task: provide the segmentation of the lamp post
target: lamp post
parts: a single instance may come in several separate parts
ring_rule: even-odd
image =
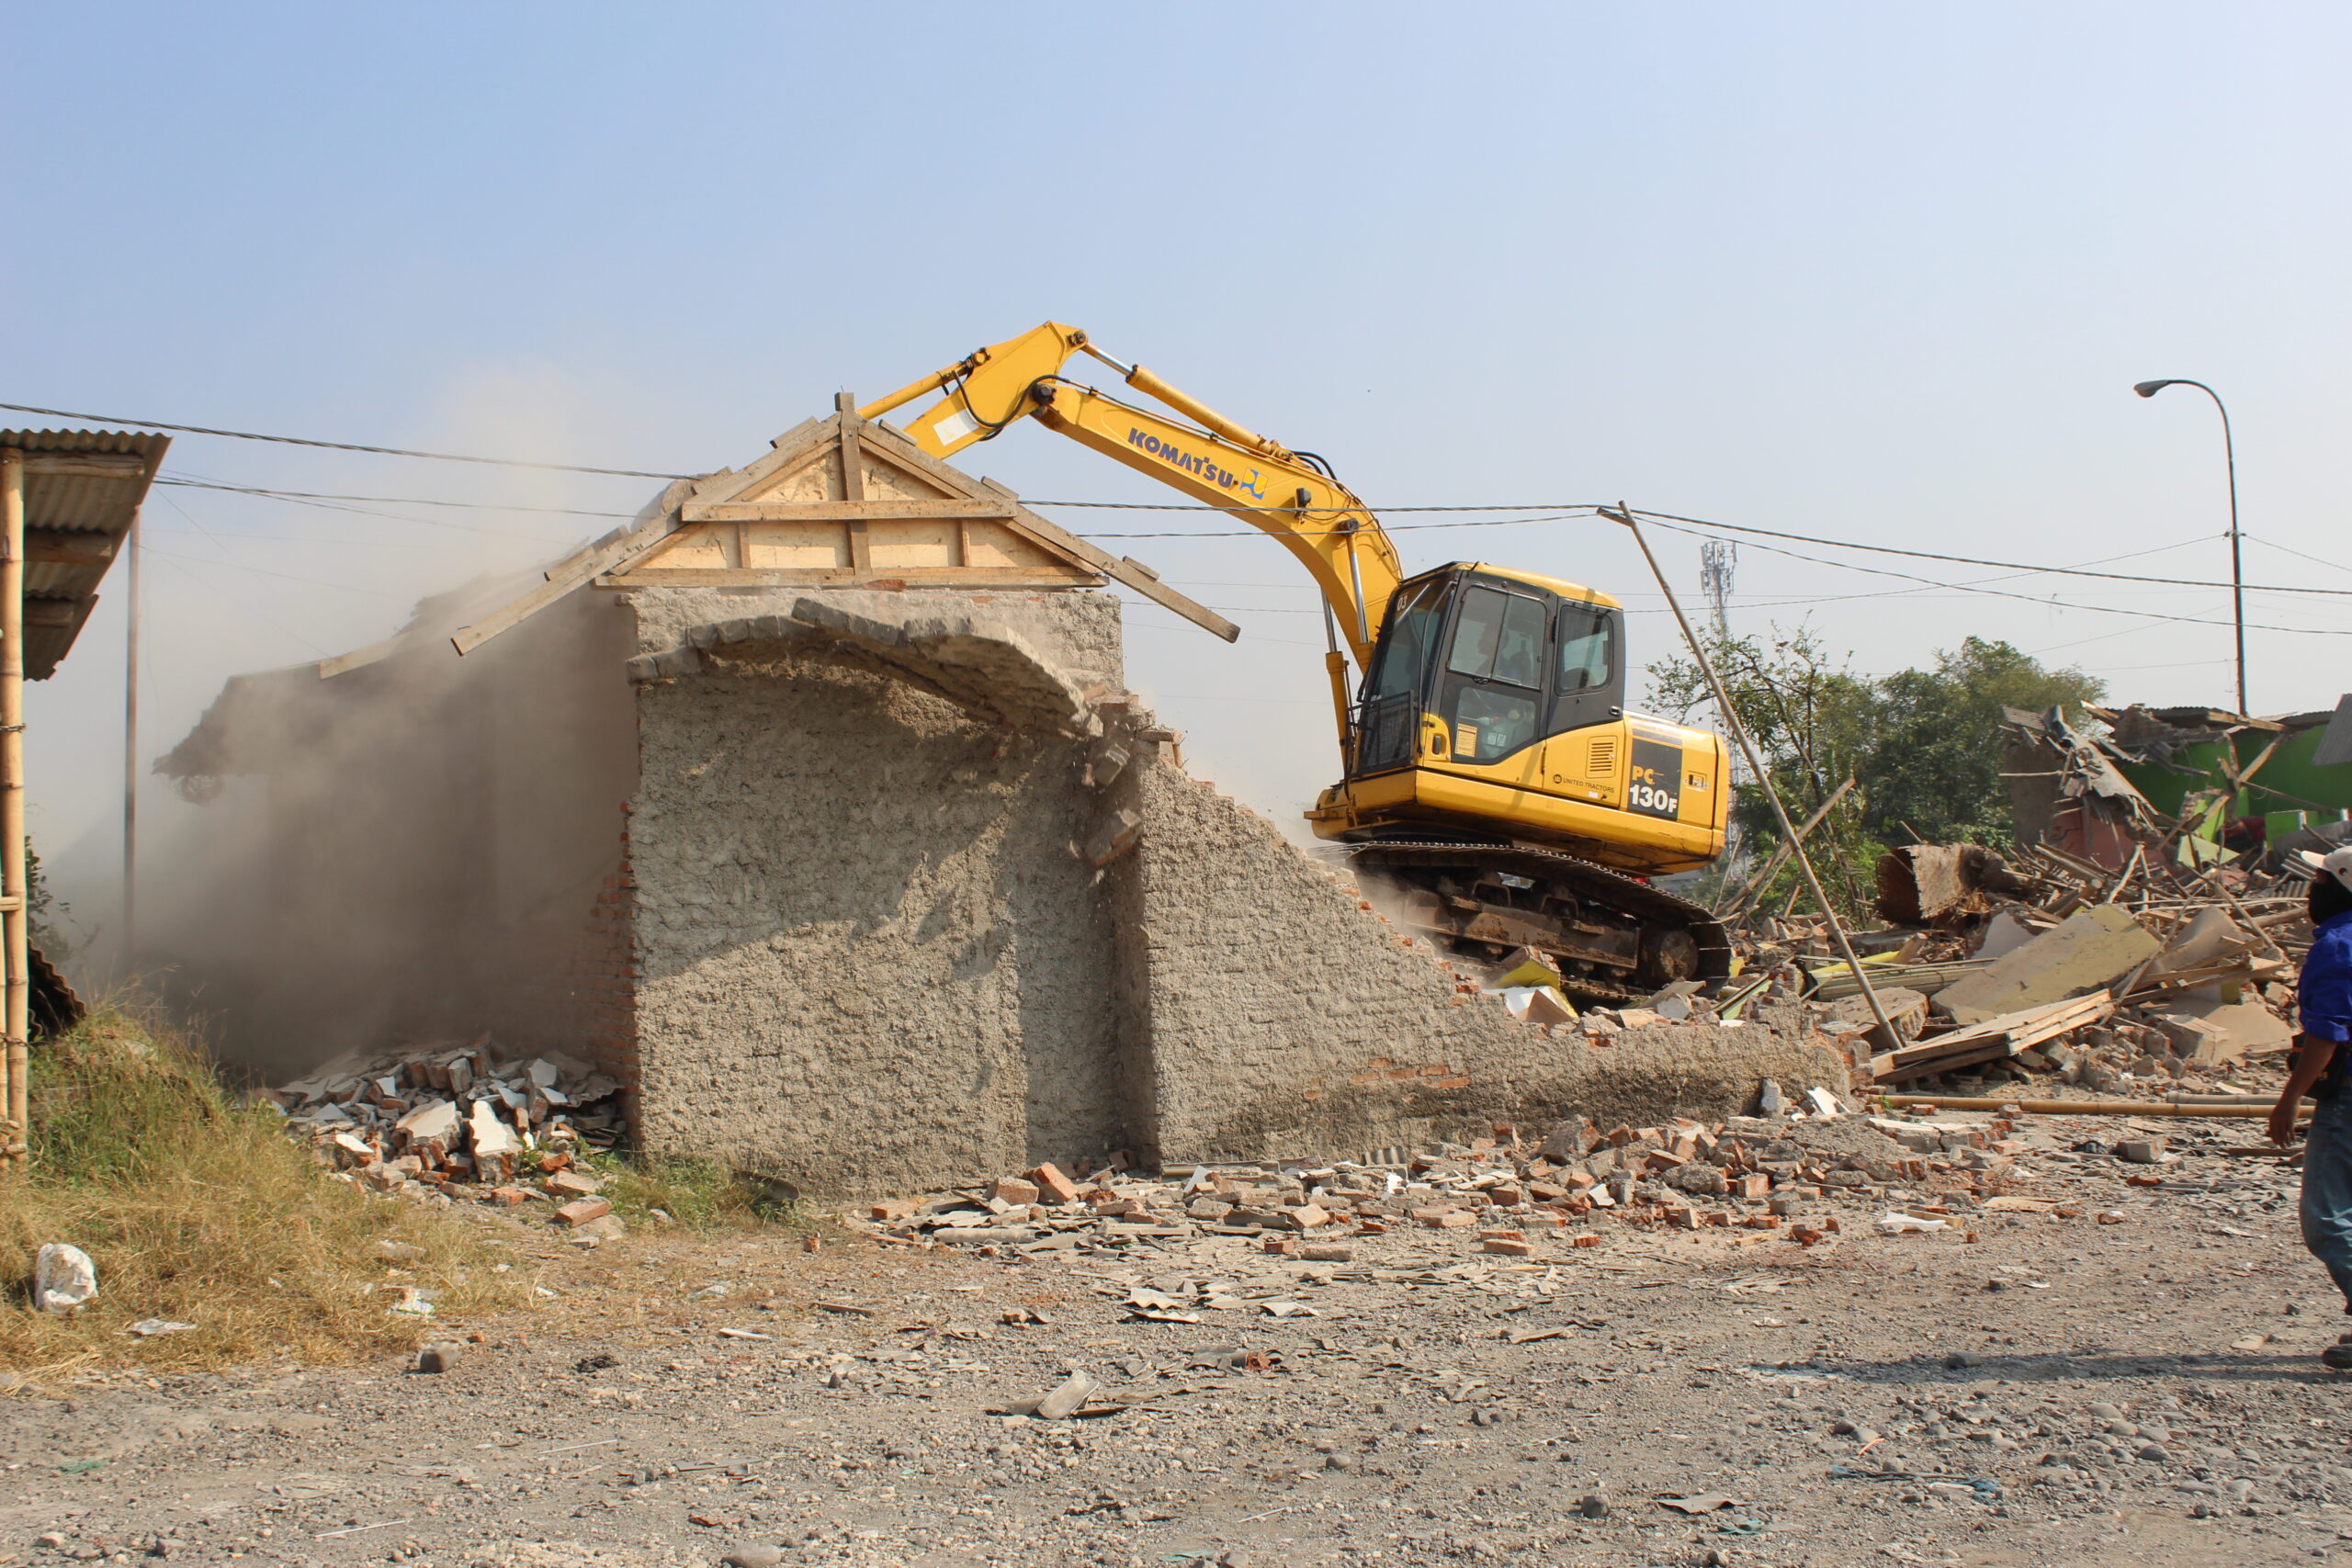
[[[2144,400],[2171,385],[2188,385],[2207,393],[2221,414],[2224,437],[2230,499],[2230,534],[2234,635],[2235,639],[2237,713],[2250,716],[2247,699],[2240,532],[2234,473],[2233,444],[2226,408],[2217,392],[2202,382],[2187,378],[2164,378],[2135,383],[2133,390]]]

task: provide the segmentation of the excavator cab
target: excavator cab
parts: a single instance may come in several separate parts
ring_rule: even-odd
[[[1401,581],[1389,598],[1348,729],[1345,778],[1322,795],[1308,818],[1319,837],[1362,842],[1441,829],[1457,840],[1554,846],[1614,869],[1642,876],[1700,867],[1722,851],[1728,779],[1719,738],[1627,709],[1623,608],[1611,596],[1568,581],[1486,564],[1457,562]]]
[[[1549,737],[1611,722],[1623,715],[1621,613],[1612,600],[1573,584],[1468,563],[1455,563],[1405,581],[1391,597],[1351,728],[1348,777],[1362,778],[1428,761],[1487,766],[1503,762]]]

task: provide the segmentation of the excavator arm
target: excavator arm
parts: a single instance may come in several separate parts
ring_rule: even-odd
[[[1397,552],[1373,513],[1312,456],[1293,452],[1216,412],[1139,366],[1125,365],[1094,346],[1082,330],[1050,321],[1021,336],[987,348],[859,410],[861,416],[875,419],[935,391],[945,394],[904,426],[925,452],[944,459],[1026,416],[1207,504],[1220,508],[1272,536],[1306,568],[1335,614],[1338,636],[1361,671],[1367,667],[1387,604],[1403,575]],[[1069,358],[1082,352],[1118,372],[1126,384],[1182,417],[1135,407],[1059,374]],[[1343,670],[1336,649],[1329,661],[1343,734],[1347,724]]]

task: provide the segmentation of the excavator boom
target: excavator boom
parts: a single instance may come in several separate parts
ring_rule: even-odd
[[[1317,463],[1232,421],[1139,366],[1124,364],[1093,346],[1082,330],[1050,321],[1021,336],[987,348],[858,411],[874,419],[936,390],[945,394],[904,426],[925,451],[943,459],[1027,416],[1204,503],[1231,512],[1273,537],[1303,563],[1336,613],[1340,635],[1360,671],[1367,666],[1386,604],[1402,577],[1399,555],[1375,517],[1353,493]],[[1126,403],[1058,374],[1069,358],[1083,352],[1119,372],[1125,383],[1183,417],[1177,418]]]
[[[1720,738],[1627,711],[1622,607],[1606,594],[1558,579],[1492,564],[1458,562],[1406,579],[1398,552],[1373,513],[1315,455],[1291,450],[1093,344],[1081,329],[1049,321],[1018,337],[987,347],[858,411],[871,419],[937,393],[903,428],[928,454],[943,459],[1028,418],[1272,536],[1303,564],[1325,598],[1334,644],[1326,658],[1345,773],[1306,815],[1317,836],[1339,841],[1358,866],[1399,889],[1398,917],[1466,955],[1498,960],[1529,947],[1547,955],[1569,989],[1589,998],[1627,1000],[1674,979],[1717,980],[1728,972],[1729,942],[1711,915],[1642,879],[1705,864],[1722,851],[1729,773]],[[1062,374],[1080,354],[1102,362],[1157,408],[1138,407]],[[1348,661],[1353,660],[1360,691],[1349,694]]]

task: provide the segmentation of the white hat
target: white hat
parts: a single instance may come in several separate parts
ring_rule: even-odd
[[[2311,851],[2297,851],[2301,863],[2315,874],[2324,873],[2331,876],[2347,891],[2352,891],[2352,844],[2332,850],[2324,855]]]

